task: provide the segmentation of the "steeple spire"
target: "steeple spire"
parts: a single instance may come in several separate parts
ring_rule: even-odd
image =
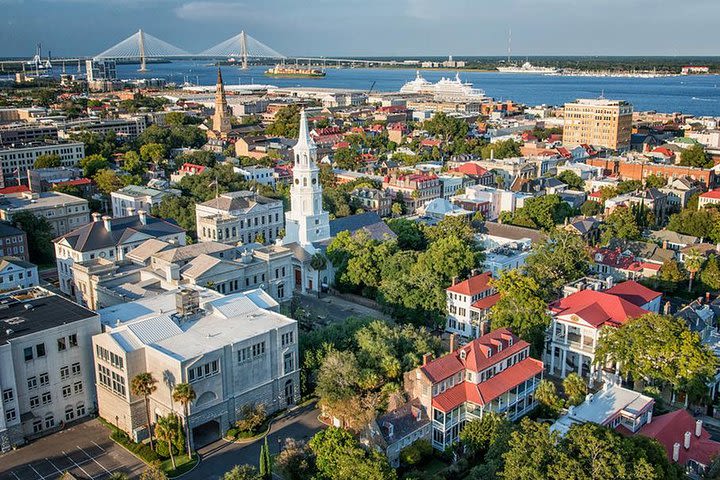
[[[220,67],[218,65],[218,73],[216,90],[215,95],[215,112],[213,116],[213,130],[220,133],[222,135],[226,135],[232,129],[228,112],[228,108],[224,89],[221,71]]]
[[[294,149],[312,149],[316,148],[316,146],[311,136],[310,136],[306,112],[303,108],[300,113],[299,132],[298,141]]]

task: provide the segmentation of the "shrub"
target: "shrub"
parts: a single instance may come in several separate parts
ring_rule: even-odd
[[[133,442],[127,434],[113,426],[113,432],[111,435],[111,439],[120,444],[147,463],[150,464],[160,461],[159,455],[147,445],[140,443]]]
[[[404,465],[411,466],[415,466],[421,463],[431,455],[433,450],[430,442],[424,439],[421,439],[416,441],[407,447],[401,450],[400,455],[400,460]]]
[[[236,438],[238,434],[238,432],[237,428],[236,428],[232,427],[234,428],[229,428],[226,434],[226,437],[231,438]]]
[[[236,423],[236,428],[241,432],[248,432],[253,434],[257,433],[257,431],[264,423],[267,417],[264,404],[259,403],[257,404],[248,404],[242,407],[241,414],[241,418]]]

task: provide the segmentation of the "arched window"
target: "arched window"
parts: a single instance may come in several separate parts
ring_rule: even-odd
[[[86,411],[85,406],[83,402],[79,402],[76,407],[76,413],[77,417],[81,417],[85,415],[86,413]]]
[[[70,405],[65,408],[65,421],[70,421],[74,419],[74,415],[75,415],[73,406]]]
[[[48,414],[45,418],[45,429],[53,428],[55,426],[55,422],[54,417],[52,414]]]

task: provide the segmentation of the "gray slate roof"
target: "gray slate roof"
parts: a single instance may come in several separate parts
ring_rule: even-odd
[[[344,217],[332,220],[329,222],[331,238],[343,231],[349,231],[352,235],[361,230],[366,231],[372,239],[380,241],[397,238],[397,236],[380,217],[376,212],[368,212],[360,214]]]
[[[121,245],[138,232],[153,237],[159,237],[186,232],[174,222],[149,216],[146,216],[146,224],[142,223],[138,215],[133,216],[114,218],[110,219],[111,231],[106,230],[103,221],[91,222],[55,239],[56,244],[65,238],[73,249],[80,252],[91,251]]]

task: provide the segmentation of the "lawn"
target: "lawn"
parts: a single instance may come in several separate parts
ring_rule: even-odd
[[[160,465],[160,467],[170,479],[181,475],[192,469],[199,461],[199,457],[196,455],[189,457],[183,454],[184,455],[176,455],[175,458],[176,468],[173,469],[171,460],[169,459],[163,461]]]

